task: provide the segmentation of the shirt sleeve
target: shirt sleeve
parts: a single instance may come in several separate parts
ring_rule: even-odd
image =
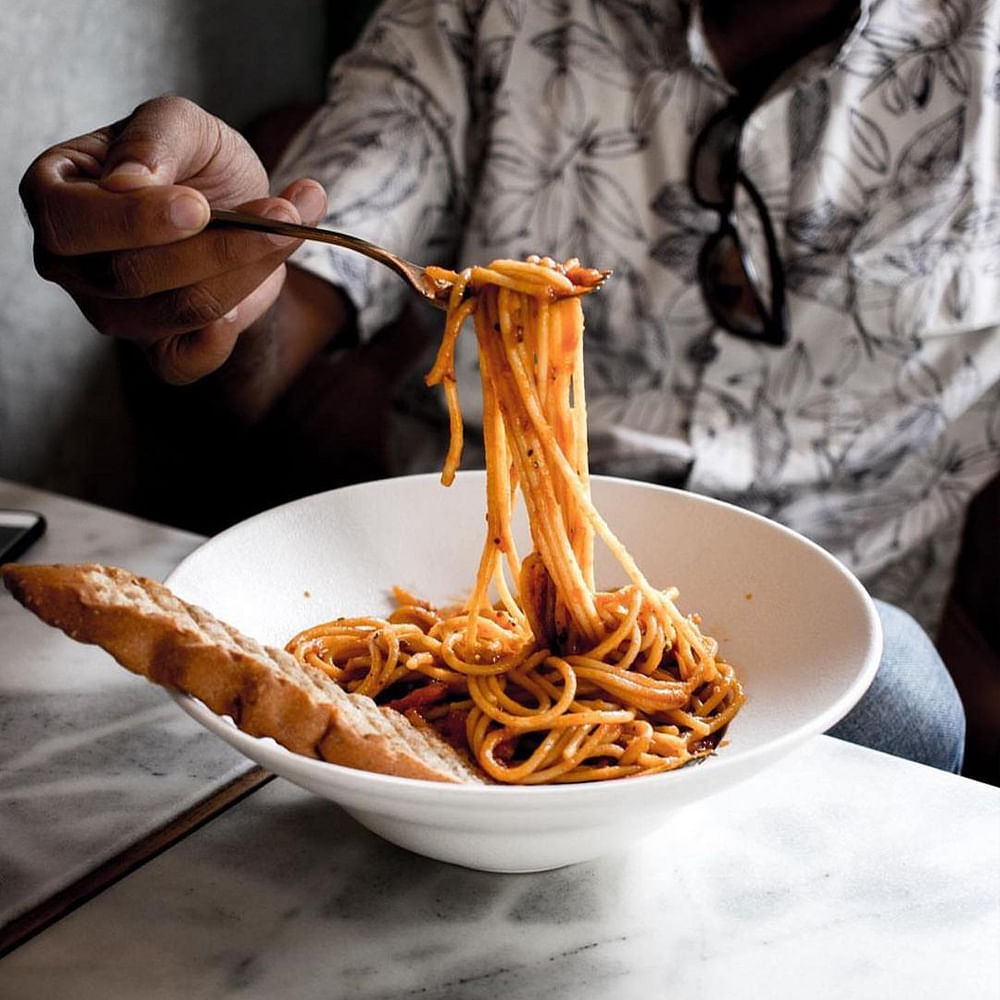
[[[419,263],[452,264],[465,212],[471,75],[474,27],[456,5],[443,0],[386,0],[354,48],[333,66],[327,100],[292,142],[273,176],[274,190],[279,191],[297,177],[310,176],[324,185],[330,200],[324,226],[363,237]],[[398,315],[407,287],[392,271],[356,253],[307,241],[291,261],[341,287],[356,306],[360,336],[367,337]]]

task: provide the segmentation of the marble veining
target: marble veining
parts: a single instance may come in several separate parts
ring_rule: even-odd
[[[452,1000],[689,997],[866,998],[1000,995],[1000,794],[998,790],[819,736],[794,755],[742,786],[684,810],[629,852],[539,875],[501,875],[469,871],[412,855],[372,836],[336,807],[278,779],[11,954],[0,966],[0,995],[33,998],[326,998]]]
[[[789,758],[743,785],[685,809],[630,850],[583,865],[528,876],[473,872],[414,856],[373,836],[337,807],[281,780],[271,782],[0,960],[0,996],[29,1000],[148,998],[332,998],[348,1000],[493,1000],[682,997],[853,998],[1000,997],[1000,791],[825,737],[817,737]],[[156,688],[126,673],[98,650],[76,644],[41,624],[2,594],[0,611],[0,922],[10,920],[250,766],[201,729]],[[50,518],[49,534],[29,555],[35,561],[105,560],[161,579],[200,540],[196,537],[0,481],[0,505],[36,507]]]
[[[75,643],[26,612],[4,591],[0,591],[0,926],[130,846],[252,765],[189,719],[163,691],[122,669],[100,650]],[[47,534],[22,558],[35,562],[101,562],[119,565],[161,579],[202,540],[196,536],[0,479],[0,507],[39,509],[48,519]]]

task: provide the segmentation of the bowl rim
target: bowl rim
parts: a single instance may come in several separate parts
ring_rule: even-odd
[[[301,769],[327,782],[332,778],[346,791],[379,791],[412,801],[432,798],[442,806],[442,796],[459,800],[483,800],[539,804],[540,795],[581,803],[596,795],[607,796],[606,788],[619,789],[615,795],[640,795],[664,783],[675,786],[694,780],[706,765],[720,779],[723,772],[752,766],[761,758],[778,757],[808,737],[825,732],[848,713],[869,687],[880,662],[883,640],[881,622],[871,596],[851,571],[837,558],[815,542],[783,524],[729,502],[684,489],[615,476],[593,474],[589,481],[675,495],[684,502],[718,508],[760,524],[803,545],[832,569],[859,602],[869,632],[865,658],[846,690],[820,713],[788,731],[748,750],[728,745],[723,752],[671,771],[622,779],[558,784],[523,785],[452,783],[382,774],[349,767],[292,752],[270,737],[255,737],[239,729],[230,717],[217,715],[197,698],[172,689],[169,696],[190,716],[255,762],[257,758],[239,745],[266,747],[267,755],[290,760],[290,769]],[[320,503],[331,495],[440,479],[440,474],[431,472],[361,482],[308,495],[282,503],[244,519],[209,538],[183,558],[163,581],[168,587],[209,548],[258,521],[272,518],[287,510]],[[485,469],[459,470],[462,480],[485,479]]]

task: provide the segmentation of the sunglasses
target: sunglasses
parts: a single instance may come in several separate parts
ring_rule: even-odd
[[[719,227],[708,237],[699,254],[698,275],[703,298],[716,323],[733,335],[779,347],[789,340],[785,295],[785,275],[770,214],[759,192],[742,170],[739,161],[739,146],[747,111],[746,102],[736,100],[731,102],[712,117],[696,138],[689,163],[689,185],[694,198],[699,205],[718,213]],[[759,217],[767,248],[770,283],[769,303],[765,302],[764,290],[736,227],[734,208],[737,188],[742,186]]]

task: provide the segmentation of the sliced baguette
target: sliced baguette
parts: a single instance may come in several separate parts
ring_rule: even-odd
[[[251,735],[271,737],[290,751],[354,768],[399,776],[446,782],[485,782],[482,776],[429,727],[415,727],[401,713],[377,705],[368,697],[347,693],[320,669],[301,664],[284,650],[264,646],[196,606],[184,602],[163,585],[118,568],[96,565],[40,565],[8,564],[0,568],[5,585],[21,604],[77,641],[99,645],[126,668],[162,686],[176,689],[198,698],[217,714],[230,716],[239,728]]]

